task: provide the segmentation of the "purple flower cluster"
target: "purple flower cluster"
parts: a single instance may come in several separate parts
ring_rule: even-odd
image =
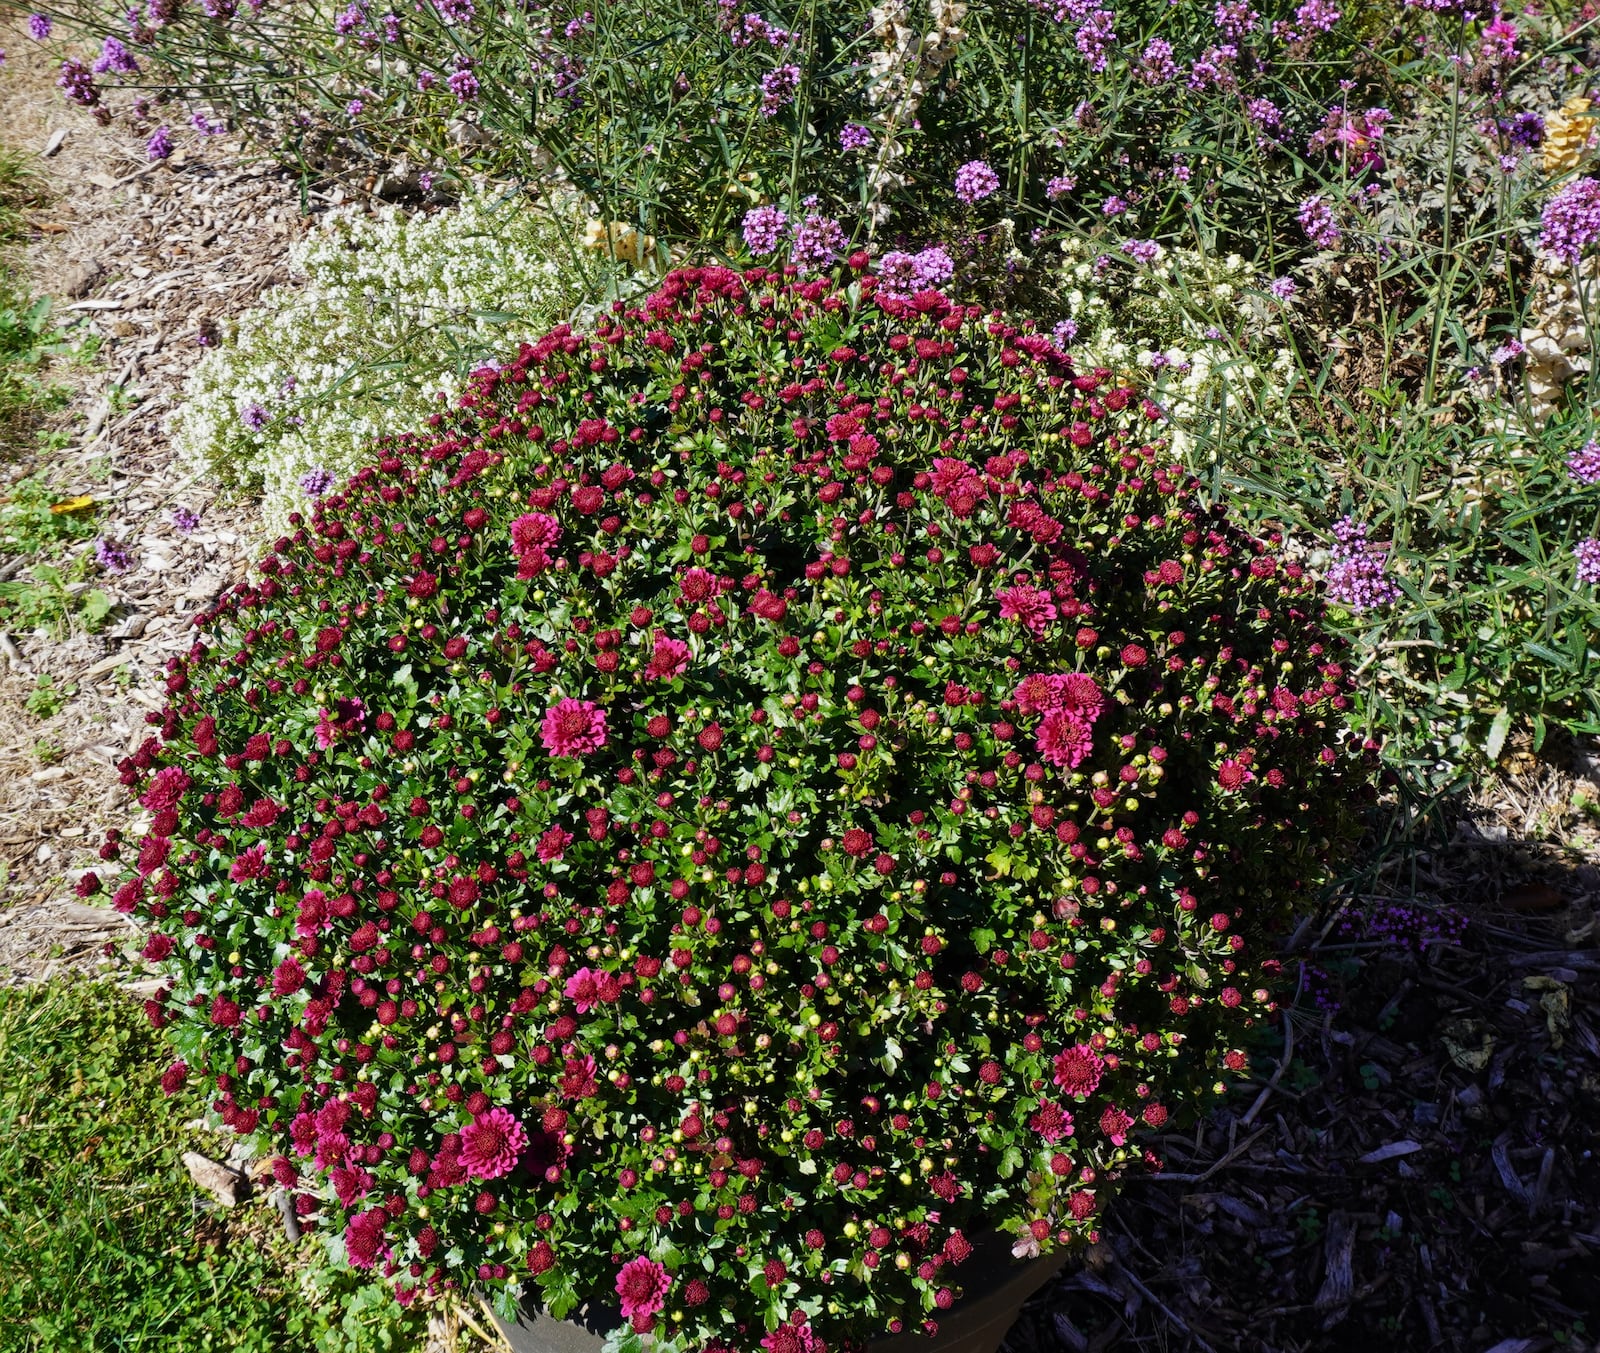
[[[1315,32],[1328,32],[1334,27],[1342,16],[1341,10],[1329,0],[1307,0],[1296,10],[1295,21],[1301,30]]]
[[[1566,465],[1569,476],[1579,484],[1590,485],[1600,483],[1600,442],[1591,440],[1567,458]]]
[[[169,158],[173,151],[173,145],[170,130],[165,124],[158,127],[148,140],[146,146],[148,158],[153,161],[162,160]]]
[[[447,24],[463,25],[471,22],[475,15],[475,6],[472,0],[435,0],[434,7]]]
[[[914,255],[901,251],[892,251],[883,255],[877,268],[878,294],[890,299],[903,300],[921,291],[936,290],[954,276],[954,262],[942,247],[933,246]]]
[[[999,177],[986,161],[972,160],[962,165],[957,171],[954,182],[955,196],[962,202],[970,205],[990,196],[1001,187]]]
[[[1577,579],[1580,583],[1589,585],[1600,584],[1600,539],[1590,537],[1579,542],[1573,549],[1577,562]]]
[[[132,566],[132,558],[125,546],[112,538],[102,537],[95,541],[94,552],[95,559],[100,568],[107,573],[120,574],[127,572]]]
[[[459,103],[464,103],[476,99],[480,91],[480,85],[469,65],[462,64],[445,81]],[[467,59],[461,58],[463,62]]]
[[[1153,263],[1160,254],[1161,248],[1157,241],[1132,239],[1125,241],[1122,245],[1122,252],[1140,263],[1147,264]]]
[[[1116,40],[1114,29],[1115,15],[1113,11],[1096,8],[1075,34],[1075,46],[1093,72],[1100,73],[1106,69],[1108,62],[1108,53],[1114,47]]]
[[[1246,114],[1257,126],[1267,130],[1275,130],[1282,125],[1282,113],[1273,102],[1265,98],[1253,98],[1246,104]]]
[[[1389,546],[1367,541],[1367,527],[1347,515],[1334,524],[1332,555],[1325,579],[1329,598],[1357,612],[1393,603],[1401,596],[1400,588],[1385,574]]]
[[[100,96],[89,68],[75,58],[68,58],[62,62],[57,84],[63,90],[67,100],[85,107],[92,107],[98,104]]]
[[[776,206],[764,205],[753,209],[745,214],[742,224],[742,234],[746,245],[755,256],[770,255],[777,250],[788,228],[789,220],[786,213]]]
[[[47,40],[50,36],[52,31],[52,22],[48,15],[41,13],[34,13],[29,16],[27,23],[28,30],[33,39],[40,42]]]
[[[270,421],[270,416],[266,408],[259,403],[252,402],[243,409],[240,414],[240,421],[247,430],[254,432],[260,431],[266,427]]]
[[[1177,77],[1179,69],[1173,58],[1173,48],[1170,42],[1163,39],[1154,39],[1146,46],[1139,65],[1138,76],[1145,85],[1156,86],[1169,83]]]
[[[121,41],[113,36],[104,37],[101,54],[92,65],[93,74],[103,74],[110,73],[132,75],[138,74],[140,69],[136,61]]]
[[[837,261],[848,247],[848,238],[838,220],[813,211],[794,227],[791,236],[790,258],[803,274],[821,272]]]
[[[1049,199],[1056,200],[1073,191],[1077,185],[1077,179],[1075,175],[1059,175],[1051,178],[1046,185],[1046,194]]]
[[[1544,141],[1545,131],[1544,119],[1535,112],[1522,112],[1511,118],[1498,120],[1498,128],[1510,145],[1522,149],[1531,150],[1539,148]]]
[[[760,111],[764,118],[773,118],[792,101],[799,85],[801,72],[799,67],[792,63],[785,63],[768,72],[761,80],[762,97]]]
[[[186,506],[179,506],[171,510],[170,517],[171,526],[181,535],[189,535],[199,527],[201,519],[199,514]]]
[[[1340,229],[1334,217],[1331,209],[1321,195],[1314,195],[1301,203],[1298,213],[1298,220],[1310,241],[1321,249],[1332,249],[1338,247],[1342,237]]]
[[[322,497],[336,484],[337,478],[334,472],[324,467],[315,467],[298,478],[298,486],[304,495],[313,499]]]
[[[1449,908],[1429,908],[1403,903],[1383,903],[1358,911],[1349,911],[1341,918],[1337,933],[1347,941],[1382,941],[1395,948],[1421,956],[1432,944],[1456,944],[1467,929],[1467,917]]]
[[[1567,184],[1547,204],[1542,214],[1539,247],[1575,267],[1585,248],[1600,239],[1600,181],[1592,177],[1584,177]]]
[[[864,125],[850,122],[840,131],[839,140],[840,147],[844,151],[864,150],[872,147],[874,140],[872,132]]]
[[[1269,293],[1278,300],[1287,301],[1297,293],[1298,287],[1291,277],[1282,277],[1273,280],[1269,285]]]

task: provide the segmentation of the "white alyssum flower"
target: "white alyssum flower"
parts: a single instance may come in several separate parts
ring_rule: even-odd
[[[271,289],[224,333],[224,342],[202,358],[187,382],[184,403],[171,414],[168,427],[178,454],[196,470],[208,469],[226,485],[262,493],[267,528],[281,530],[289,513],[307,504],[299,480],[313,470],[328,470],[341,479],[371,458],[375,439],[421,429],[425,418],[460,390],[469,372],[492,354],[508,355],[570,313],[597,269],[591,254],[580,261],[581,208],[533,206],[479,195],[438,213],[409,215],[391,207],[372,217],[350,208],[336,213],[290,250],[291,284]]]

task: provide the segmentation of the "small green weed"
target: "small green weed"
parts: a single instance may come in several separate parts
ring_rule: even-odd
[[[25,699],[25,708],[36,717],[44,720],[55,716],[76,693],[77,687],[70,684],[56,686],[53,677],[48,674],[40,674],[36,679],[35,689]]]
[[[9,628],[28,630],[44,629],[55,635],[66,633],[75,621],[92,634],[102,629],[116,603],[101,589],[87,588],[80,576],[86,567],[84,559],[74,561],[64,570],[52,564],[39,563],[32,566],[29,579],[0,583],[0,623]]]
[[[94,503],[85,495],[70,497],[51,486],[42,475],[34,475],[15,482],[0,505],[0,554],[37,554],[62,541],[86,538],[95,534]]]
[[[33,747],[33,754],[42,766],[48,767],[56,765],[63,761],[66,755],[66,747],[56,739],[47,738],[36,741]]]

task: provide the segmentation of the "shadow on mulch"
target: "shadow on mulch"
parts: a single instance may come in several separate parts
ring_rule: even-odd
[[[1254,1056],[1260,1078],[1192,1134],[1163,1141],[1164,1174],[1125,1180],[1089,1258],[1032,1302],[1007,1340],[1011,1353],[1092,1353],[1139,1349],[1228,1353],[1431,1350],[1459,1353],[1600,1351],[1600,1048],[1595,1029],[1600,973],[1600,868],[1574,861],[1591,852],[1542,850],[1466,820],[1448,847],[1407,859],[1364,896],[1350,901],[1293,949],[1289,970],[1301,972],[1299,998]]]

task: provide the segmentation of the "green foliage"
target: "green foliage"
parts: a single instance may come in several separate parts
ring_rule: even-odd
[[[423,1334],[417,1317],[403,1317],[385,1291],[324,1271],[303,1292],[297,1269],[317,1270],[319,1246],[309,1239],[297,1254],[284,1237],[275,1207],[261,1200],[218,1211],[196,1191],[178,1157],[188,1148],[215,1156],[225,1149],[216,1138],[181,1126],[203,1111],[204,1094],[190,1089],[168,1102],[155,1082],[159,1043],[135,1000],[107,984],[76,981],[0,991],[0,1272],[0,1343],[15,1353],[128,1353],[151,1348],[279,1353],[317,1348],[325,1353],[372,1353],[415,1346]]]
[[[39,674],[34,687],[25,700],[25,708],[38,718],[47,719],[58,713],[76,692],[76,687],[69,684],[58,688],[49,674]]]

